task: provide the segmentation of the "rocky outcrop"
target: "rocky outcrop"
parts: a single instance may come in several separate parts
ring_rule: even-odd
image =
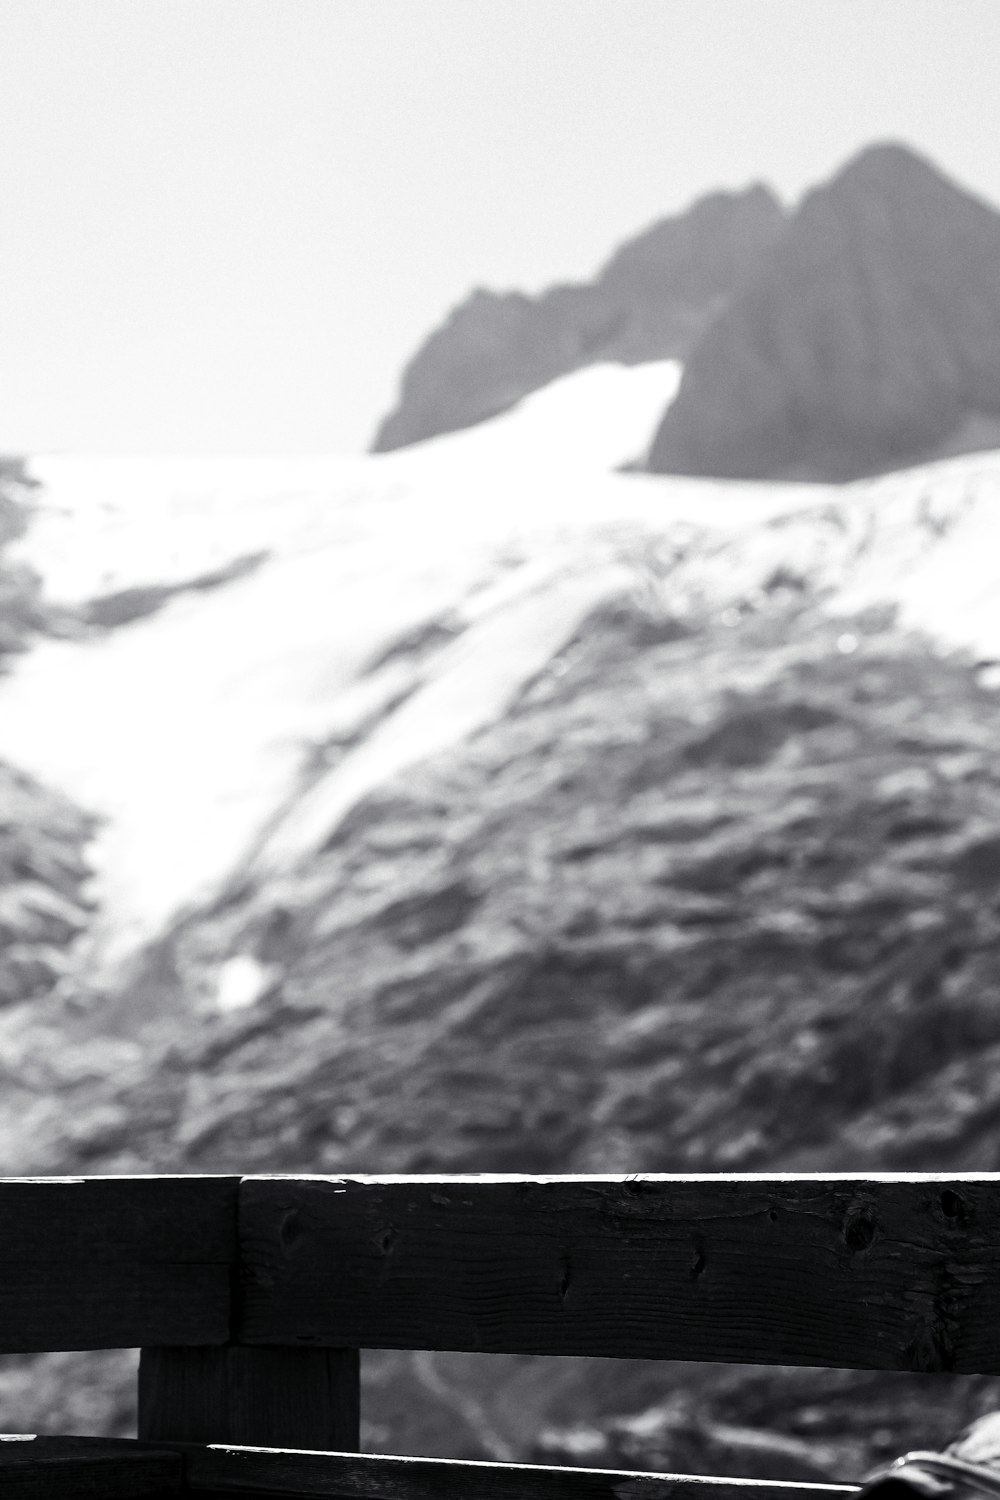
[[[654,439],[648,464],[655,471],[745,477],[790,476],[839,480],[903,465],[950,446],[954,451],[1000,444],[1000,214],[950,182],[925,160],[903,146],[879,145],[864,151],[827,185],[808,193],[756,277],[723,309],[690,354],[678,393]]]
[[[373,442],[374,451],[387,451],[442,433],[474,425],[511,407],[526,394],[579,367],[603,360],[638,362],[683,356],[710,320],[748,276],[758,269],[783,224],[783,211],[768,189],[758,185],[740,193],[715,193],[699,201],[684,214],[664,220],[622,247],[590,284],[556,286],[538,296],[476,290],[419,349],[404,373],[398,405],[382,422]]]
[[[179,596],[213,590],[253,572],[266,560],[267,552],[259,551],[238,556],[228,563],[176,583],[155,583],[135,585],[93,597],[72,611],[79,628],[97,631],[109,631],[151,616]]]
[[[67,801],[23,773],[0,762],[0,1007],[44,997],[69,968],[68,952],[89,921],[89,907],[83,893],[89,872],[82,851],[92,827],[91,820]]]
[[[23,534],[30,514],[29,497],[34,484],[22,459],[0,456],[0,672],[6,655],[23,649],[30,634],[44,625],[40,581],[32,569],[20,562],[13,562],[3,555],[4,549]]]
[[[39,784],[33,776],[0,761],[0,1009],[45,997],[67,970],[67,954],[87,922],[89,913],[83,892],[89,873],[82,852],[92,830],[92,821],[64,798]],[[26,649],[31,635],[46,625],[39,578],[29,567],[4,558],[3,548],[23,534],[31,512],[28,501],[33,484],[21,459],[0,458],[0,673],[14,655]]]
[[[82,852],[93,824],[79,809],[23,772],[0,761],[0,1009],[47,996],[68,968],[67,954],[87,922],[89,913],[82,893],[89,873]],[[32,483],[21,460],[0,458],[0,672],[5,668],[4,658],[26,649],[30,634],[44,626],[40,581],[30,568],[3,558],[3,548],[22,534],[28,521],[27,499]]]

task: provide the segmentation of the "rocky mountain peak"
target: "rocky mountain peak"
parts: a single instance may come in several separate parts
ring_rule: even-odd
[[[590,283],[557,285],[537,296],[477,288],[449,314],[415,354],[403,376],[398,404],[380,425],[373,444],[374,451],[396,449],[441,433],[472,426],[510,408],[525,395],[580,367],[605,360],[633,363],[683,357],[714,315],[758,266],[784,224],[784,212],[770,190],[758,184],[740,192],[713,192],[682,214],[664,219],[622,246]]]
[[[785,212],[771,189],[759,183],[739,192],[713,192],[697,200],[685,213],[660,220],[616,251],[599,274],[596,284],[606,290],[621,288],[623,294],[637,301],[640,295],[649,300],[707,302],[731,292],[759,262],[761,249],[781,230]]]
[[[855,155],[838,171],[824,190],[837,193],[869,188],[888,193],[908,192],[923,186],[945,191],[954,196],[968,196],[954,184],[927,158],[904,142],[888,140],[870,144]]]
[[[872,146],[846,165],[829,183],[807,194],[759,274],[724,307],[689,357],[681,386],[651,446],[650,467],[655,471],[751,478],[791,477],[839,480],[911,463],[936,453],[993,446],[1000,435],[1000,214],[954,184],[909,148],[891,143]]]

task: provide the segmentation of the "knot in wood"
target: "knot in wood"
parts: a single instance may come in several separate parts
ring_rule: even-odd
[[[279,1239],[283,1251],[287,1252],[291,1250],[302,1237],[303,1230],[300,1211],[293,1207],[286,1212],[281,1221],[279,1232]]]
[[[944,1217],[959,1227],[965,1227],[970,1223],[973,1216],[972,1208],[964,1197],[953,1189],[945,1188],[940,1195],[940,1206]]]
[[[844,1220],[843,1233],[844,1242],[852,1252],[861,1252],[868,1249],[875,1240],[878,1230],[878,1221],[871,1209],[863,1206],[849,1211]]]

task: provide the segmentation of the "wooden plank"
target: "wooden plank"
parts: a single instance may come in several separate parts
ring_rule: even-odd
[[[178,1453],[163,1449],[152,1449],[131,1441],[65,1437],[59,1438],[28,1435],[0,1435],[0,1490],[5,1500],[118,1500],[162,1500],[179,1495],[182,1482],[182,1458]]]
[[[228,1442],[293,1448],[358,1449],[360,1388],[358,1351],[321,1348],[254,1348],[230,1345],[219,1348],[143,1349],[139,1360],[139,1437],[151,1442],[166,1439],[196,1442]]]
[[[930,1371],[1000,1373],[1000,1176],[945,1178],[913,1175],[893,1178],[810,1176],[570,1178],[247,1178],[240,1191],[242,1305],[236,1334],[241,1342],[613,1356]]]
[[[126,1177],[73,1179],[0,1179],[0,1353],[129,1347],[145,1344],[222,1344],[229,1336],[232,1272],[236,1251],[237,1177]]]
[[[856,1486],[846,1486],[708,1478],[635,1472],[332,1453],[283,1452],[278,1450],[225,1447],[185,1449],[185,1478],[190,1490],[217,1496],[236,1494],[280,1494],[290,1496],[337,1496],[344,1500],[843,1500],[858,1493]]]

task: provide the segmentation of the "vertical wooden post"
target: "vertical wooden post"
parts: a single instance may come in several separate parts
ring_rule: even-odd
[[[254,1446],[346,1451],[359,1450],[359,1352],[355,1349],[260,1347],[233,1344],[211,1347],[144,1348],[140,1354],[138,1397],[138,1436],[144,1440],[229,1443]]]

